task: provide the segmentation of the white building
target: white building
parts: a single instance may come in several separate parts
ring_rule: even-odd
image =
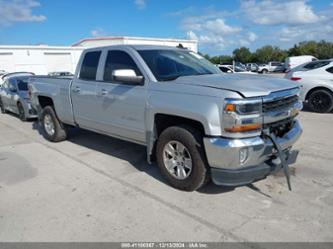
[[[106,46],[110,45],[129,44],[163,45],[168,46],[178,46],[179,44],[193,51],[197,52],[197,41],[191,40],[167,39],[135,37],[124,37],[115,36],[109,37],[90,38],[84,39],[68,47],[60,46],[54,46],[40,45],[32,46],[0,45],[0,70],[4,70],[7,72],[13,72],[24,71],[33,72],[36,74],[46,74],[57,71],[68,71],[74,73],[78,61],[83,49],[90,47]]]
[[[40,46],[0,46],[0,69],[9,72],[33,72],[36,74],[46,74],[50,72],[59,71],[66,71],[73,72],[81,54],[83,48],[75,47],[63,47],[47,46],[44,45]]]

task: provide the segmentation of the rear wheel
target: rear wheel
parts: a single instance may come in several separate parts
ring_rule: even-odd
[[[193,128],[185,125],[183,126],[176,126],[170,127],[164,130],[157,141],[156,154],[157,162],[162,174],[169,184],[178,189],[189,191],[193,191],[200,188],[208,182],[210,178],[208,165],[206,161],[205,155],[202,142],[202,136],[200,132]]]
[[[17,105],[17,106],[19,114],[19,117],[21,121],[26,121],[26,117],[24,109],[21,103],[19,101]]]
[[[325,113],[330,112],[333,108],[333,94],[329,91],[324,89],[320,89],[312,92],[310,94],[308,98],[308,102],[310,110],[316,112],[321,113]]]
[[[44,137],[48,140],[54,142],[59,142],[65,140],[67,137],[67,131],[65,127],[57,117],[55,112],[53,108],[50,106],[45,106],[43,110],[41,116],[41,120]]]
[[[267,69],[263,69],[262,72],[262,74],[267,74],[268,72],[268,70]]]

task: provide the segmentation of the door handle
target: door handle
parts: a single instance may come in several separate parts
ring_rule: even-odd
[[[103,96],[107,95],[108,93],[108,91],[104,89],[102,89],[100,94]]]
[[[75,93],[79,93],[80,91],[80,87],[77,86],[71,90]]]

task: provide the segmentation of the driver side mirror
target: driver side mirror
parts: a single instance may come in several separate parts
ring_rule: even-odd
[[[143,85],[144,83],[144,77],[142,76],[137,76],[135,71],[131,69],[118,69],[112,71],[112,77],[114,81],[116,81],[127,84],[138,85]]]

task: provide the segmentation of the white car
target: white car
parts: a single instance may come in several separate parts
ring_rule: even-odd
[[[279,62],[269,62],[266,64],[259,64],[258,69],[258,73],[267,74],[265,73],[274,72],[283,72],[285,69],[285,65],[283,63]]]
[[[285,60],[285,67],[287,72],[296,67],[302,64],[309,62],[319,60],[315,57],[310,55],[303,55],[299,56],[295,56],[287,57]]]
[[[314,61],[303,64],[293,69],[286,74],[285,77],[291,80],[296,81],[301,84],[301,97],[303,101],[307,103],[311,111],[322,113],[326,113],[333,110],[333,60],[317,60],[319,61]]]
[[[233,73],[250,74],[256,74],[256,73],[248,71],[245,70],[239,67],[235,66],[235,71],[232,67],[232,65],[217,65],[220,70],[224,73]]]

